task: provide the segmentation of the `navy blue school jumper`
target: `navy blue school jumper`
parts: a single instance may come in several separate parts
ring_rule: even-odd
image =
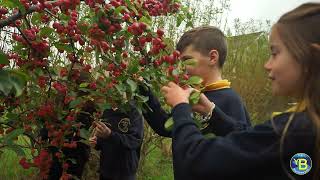
[[[103,114],[104,123],[112,130],[111,134],[107,139],[98,138],[96,148],[97,150],[101,150],[100,157],[100,180],[131,180],[135,179],[135,175],[137,171],[139,162],[140,155],[140,151],[143,139],[143,119],[141,115],[136,108],[131,108],[131,111],[127,113],[120,112],[119,110],[114,111],[112,110],[105,110]]]
[[[315,145],[315,131],[314,126],[306,112],[300,112],[292,116],[292,113],[284,113],[274,117],[273,119],[262,124],[240,131],[232,131],[232,126],[237,126],[236,122],[220,120],[216,125],[218,130],[222,127],[229,127],[230,132],[225,136],[220,136],[210,139],[205,138],[198,129],[192,118],[192,110],[190,105],[182,102],[172,109],[174,124],[172,135],[173,143],[173,163],[175,171],[175,180],[195,180],[199,179],[203,180],[216,179],[269,179],[273,180],[280,179],[289,179],[286,173],[290,174],[296,179],[312,179],[312,169],[308,174],[299,176],[294,174],[290,168],[290,160],[295,153],[307,153],[312,159],[316,158],[313,156]],[[283,143],[280,143],[283,131],[287,123],[291,118],[292,120],[285,136]],[[214,109],[212,117],[216,116],[217,109]],[[283,148],[280,154],[280,144]]]

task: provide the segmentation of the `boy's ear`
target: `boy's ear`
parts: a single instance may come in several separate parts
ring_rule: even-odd
[[[218,63],[219,59],[219,52],[217,50],[213,49],[209,52],[210,60],[210,65],[214,66],[217,65],[218,65],[219,61]]]

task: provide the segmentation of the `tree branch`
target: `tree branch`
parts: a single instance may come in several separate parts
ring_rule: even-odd
[[[22,31],[17,25],[16,27],[19,31],[24,39],[30,47],[32,50],[32,45],[30,41],[25,35]]]
[[[19,11],[19,12],[5,19],[1,20],[0,21],[0,29],[11,24],[13,22],[19,19],[28,14],[35,12],[37,8],[37,6],[31,6],[24,14]]]

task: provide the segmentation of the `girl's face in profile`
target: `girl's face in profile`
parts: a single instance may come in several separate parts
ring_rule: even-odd
[[[272,82],[272,91],[274,95],[286,96],[299,97],[301,94],[303,88],[302,67],[294,57],[290,53],[287,48],[282,41],[277,30],[277,26],[273,26],[269,40],[271,53],[270,57],[264,66],[268,73],[268,77]]]

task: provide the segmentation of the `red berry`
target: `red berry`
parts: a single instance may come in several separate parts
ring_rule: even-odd
[[[125,62],[122,62],[120,65],[122,69],[126,69],[127,65]]]
[[[127,52],[123,52],[122,55],[123,58],[127,58],[128,57],[128,53]]]
[[[96,89],[97,87],[96,82],[93,82],[89,84],[90,89]]]
[[[157,32],[158,37],[162,37],[164,35],[164,31],[162,29],[158,29]]]
[[[115,64],[111,63],[110,65],[109,63],[107,70],[109,71],[113,71],[115,68]]]
[[[0,8],[0,14],[4,14],[3,15],[8,13],[8,10],[5,8]]]
[[[141,22],[140,24],[139,22],[139,27],[142,31],[146,30],[147,26],[145,23]]]
[[[169,66],[168,70],[170,75],[172,75],[172,73],[175,68],[174,66]]]
[[[180,57],[180,52],[176,50],[173,52],[173,55],[176,60],[177,59]]]

